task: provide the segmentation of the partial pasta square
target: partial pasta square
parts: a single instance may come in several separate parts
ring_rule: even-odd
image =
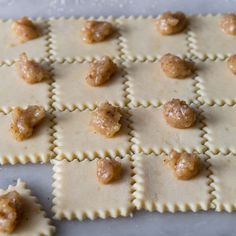
[[[97,180],[96,171],[96,160],[91,161],[85,160],[81,162],[74,160],[71,163],[65,160],[61,161],[55,161],[53,169],[54,169],[54,192],[53,190],[54,197],[53,204],[54,202],[53,211],[57,219],[61,219],[65,218],[70,220],[75,218],[81,220],[88,218],[92,220],[98,217],[103,218],[111,217],[115,218],[119,216],[130,216],[133,208],[131,201],[132,200],[131,193],[131,165],[128,158],[120,159],[116,158],[122,165],[123,172],[121,179],[106,185],[102,184]]]
[[[201,89],[197,92],[201,95],[200,99],[210,105],[217,103],[218,105],[222,105],[225,103],[232,106],[236,101],[235,89],[236,83],[236,77],[230,70],[227,66],[227,61],[206,61],[204,62],[198,62],[198,75],[197,79],[199,83],[198,86]]]
[[[5,61],[6,63],[10,63],[14,61],[18,58],[21,53],[26,52],[29,56],[29,57],[34,59],[38,61],[46,57],[48,48],[47,47],[47,39],[46,41],[48,30],[46,22],[41,20],[36,20],[38,21],[33,21],[40,30],[40,37],[26,42],[21,44],[16,44],[15,39],[14,33],[12,31],[11,26],[13,22],[14,21],[1,21],[0,24],[0,29],[1,33],[0,38],[0,50],[1,52],[0,57],[0,61]]]
[[[215,154],[219,152],[226,154],[230,152],[236,154],[236,148],[234,139],[236,130],[236,122],[235,118],[236,114],[236,110],[235,106],[207,106],[207,105],[203,107],[204,112],[203,114],[205,118],[204,122],[205,122],[206,126],[204,129],[206,132],[205,137],[208,141],[204,145],[208,146],[209,150]]]
[[[143,208],[149,211],[155,210],[161,212],[167,211],[171,212],[182,211],[184,212],[189,210],[194,211],[210,209],[210,203],[211,199],[208,175],[209,173],[204,158],[202,158],[203,165],[199,175],[192,179],[188,180],[178,180],[173,173],[164,163],[165,156],[163,155],[158,156],[154,155],[136,155],[134,157],[134,178],[137,182],[134,186],[134,195],[135,197],[134,202],[135,206],[139,209]]]
[[[181,56],[188,55],[187,44],[186,36],[187,36],[186,32],[180,33],[175,35],[167,36],[163,36],[158,33],[155,27],[156,18],[136,18],[131,17],[127,18],[118,18],[117,20],[120,25],[121,30],[122,44],[124,48],[125,57],[132,60],[136,58],[143,60],[146,58],[149,59],[153,59],[158,58],[162,55],[169,53],[175,54]]]
[[[190,30],[189,39],[191,42],[190,47],[192,47],[191,52],[201,59],[207,58],[208,57],[212,59],[218,57],[222,59],[232,54],[236,49],[235,40],[235,36],[228,35],[223,32],[220,27],[220,20],[222,16],[213,16],[209,15],[207,16],[194,16],[190,17]]]
[[[19,179],[17,179],[16,185],[9,185],[7,189],[6,190],[0,189],[0,195],[3,195],[8,193],[12,191],[16,191],[17,192],[21,195],[23,202],[24,211],[19,223],[16,228],[14,232],[9,234],[5,233],[0,233],[0,235],[28,236],[39,235],[47,236],[51,236],[53,235],[55,231],[55,227],[51,225],[51,223],[50,219],[45,216],[45,212],[42,210],[42,206],[38,203],[38,201],[36,197],[32,195],[31,190],[27,187],[26,183]]]
[[[52,58],[63,61],[65,59],[69,60],[76,59],[80,61],[85,59],[90,60],[93,58],[98,58],[104,55],[109,56],[113,58],[119,58],[120,52],[118,42],[119,33],[114,31],[113,35],[104,41],[91,44],[88,44],[82,40],[81,34],[81,30],[84,26],[87,20],[83,18],[78,19],[69,19],[65,20],[65,19],[54,20],[50,21],[51,28],[52,44]],[[114,26],[115,30],[117,30],[114,20],[110,19],[98,19],[98,21],[107,21],[111,22]]]
[[[0,67],[0,84],[1,82],[0,91],[1,96],[0,103],[0,110],[5,112],[9,112],[13,108],[18,107],[16,106],[26,107],[30,105],[40,105],[47,109],[48,109],[50,100],[49,97],[49,81],[43,81],[39,83],[32,85],[27,83],[27,82],[20,78],[16,71],[16,67],[12,65],[13,66],[4,66],[6,65]]]
[[[23,141],[17,141],[13,136],[10,131],[11,119],[11,113],[5,115],[0,113],[0,133],[5,135],[0,139],[0,164],[5,164],[9,163],[11,164],[20,163],[24,164],[28,162],[34,163],[43,162],[48,162],[51,157],[51,136],[50,137],[51,129],[50,130],[51,122],[49,117],[48,117],[34,129],[33,136]]]
[[[202,137],[203,133],[201,129],[202,125],[200,116],[197,122],[193,127],[185,129],[177,129],[172,127],[167,124],[164,118],[163,114],[162,107],[155,108],[151,107],[145,108],[140,108],[131,109],[131,115],[133,131],[132,132],[134,145],[133,143],[132,149],[136,152],[142,151],[146,153],[149,153],[153,151],[156,153],[160,153],[164,151],[168,153],[173,149],[177,151],[181,151],[184,150],[190,152],[194,150],[200,152],[204,150],[203,141],[204,141]]]
[[[214,189],[213,193],[214,197],[213,204],[216,211],[220,211],[224,210],[228,212],[231,212],[236,210],[236,202],[235,198],[236,188],[235,181],[236,175],[235,171],[236,165],[236,156],[232,154],[224,155],[221,154],[213,155],[210,153],[208,153],[209,157],[209,162],[211,165],[211,171],[212,173],[211,178],[213,179],[213,183],[211,184]]]
[[[134,106],[142,105],[145,106],[152,105],[156,106],[166,102],[174,98],[178,98],[184,100],[188,103],[196,99],[195,88],[195,83],[194,76],[183,79],[173,79],[166,76],[162,70],[159,62],[146,62],[144,63],[136,62],[134,63],[127,63],[127,71],[128,83],[129,97],[131,101]]]
[[[57,158],[60,159],[67,158],[65,159],[71,160],[77,158],[81,160],[85,158],[92,159],[98,156],[101,157],[110,156],[114,157],[117,155],[126,155],[130,148],[129,140],[130,138],[129,133],[128,120],[125,114],[122,118],[121,123],[121,128],[115,136],[111,138],[108,138],[96,132],[90,124],[92,112],[87,110],[81,112],[77,110],[71,112],[63,111],[65,112],[56,112],[56,121],[57,123],[55,127],[56,131],[55,135],[57,139],[55,140],[56,146],[55,150],[57,154]]]
[[[60,110],[67,108],[72,111],[75,108],[83,109],[88,108],[92,109],[104,101],[108,101],[114,105],[123,106],[125,102],[124,93],[124,83],[125,79],[123,75],[122,68],[118,68],[118,71],[104,84],[100,86],[94,87],[90,85],[86,82],[86,77],[89,71],[89,63],[58,64],[54,64],[54,72],[55,80],[54,87],[55,97],[54,95],[55,102],[54,106]]]

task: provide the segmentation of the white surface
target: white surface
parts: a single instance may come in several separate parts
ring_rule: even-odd
[[[99,15],[107,16],[111,15],[115,16],[128,15],[156,15],[167,10],[174,10],[172,11],[181,10],[192,14],[205,13],[203,14],[210,13],[228,12],[234,10],[236,5],[236,0],[0,0],[0,18],[17,18],[25,15],[33,17],[42,16],[42,17],[63,16],[101,16]]]
[[[115,236],[127,235],[132,236],[144,235],[177,236],[200,236],[204,235],[211,236],[231,236],[236,235],[235,214],[209,212],[191,213],[163,214],[143,212],[136,212],[133,218],[124,218],[81,222],[57,221],[52,222],[57,226],[57,236],[68,236],[99,235],[106,236],[110,235]],[[39,1],[35,0],[0,0],[0,18],[18,18],[26,15],[32,17],[73,16],[98,16],[102,15],[106,16],[111,15],[115,16],[128,15],[156,15],[167,10],[181,10],[191,14],[204,13],[220,13],[232,11],[236,8],[236,0],[168,0],[107,0],[43,0]],[[36,197],[37,196],[50,217],[52,217],[51,209],[52,191],[52,172],[51,165],[28,165],[4,166],[0,168],[0,187],[3,188],[10,184],[14,184],[19,177],[26,181]]]

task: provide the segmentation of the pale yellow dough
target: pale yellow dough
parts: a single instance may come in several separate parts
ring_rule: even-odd
[[[134,195],[136,198],[134,201],[135,206],[139,209],[143,207],[147,210],[151,211],[156,210],[160,212],[168,211],[172,212],[179,211],[185,211],[189,210],[193,211],[202,210],[208,210],[210,207],[210,202],[211,198],[210,191],[208,175],[207,166],[203,158],[203,162],[202,169],[199,175],[192,179],[187,181],[176,179],[171,169],[165,165],[163,161],[165,157],[164,155],[157,156],[153,155],[148,156],[141,154],[143,155],[135,155],[134,168],[136,182]]]
[[[47,162],[50,158],[51,154],[50,147],[50,138],[51,140],[50,131],[50,122],[48,117],[34,130],[33,136],[26,140],[20,142],[15,139],[10,132],[11,117],[11,113],[4,115],[0,113],[0,134],[2,134],[2,138],[0,138],[0,164],[5,164],[7,163],[14,164],[19,162],[24,164],[30,162],[36,163],[41,161],[42,162]]]
[[[7,190],[4,190],[0,189],[0,195],[7,193],[10,191],[16,191],[23,197],[24,203],[24,214],[22,220],[19,224],[14,232],[10,234],[2,233],[0,233],[0,236],[40,236],[52,236],[55,231],[55,227],[50,224],[50,220],[49,219],[45,217],[45,213],[41,208],[41,206],[37,201],[36,197],[32,196],[31,191],[27,188],[25,183],[22,181],[18,179],[16,185],[14,186],[9,186]]]
[[[68,219],[76,218],[82,220],[86,218],[93,219],[97,217],[104,218],[110,217],[127,216],[131,214],[132,207],[131,200],[131,167],[128,158],[125,158],[121,160],[118,158],[116,159],[122,163],[123,174],[121,179],[108,185],[104,185],[98,182],[96,175],[96,160],[92,161],[85,160],[81,162],[75,160],[71,162],[65,161],[54,161],[54,191],[53,193],[55,197],[53,201],[54,205],[53,210],[57,219],[67,218]]]
[[[51,53],[53,54],[53,59],[61,60],[66,59],[70,60],[74,58],[80,61],[85,59],[90,60],[95,57],[100,57],[104,55],[119,58],[120,54],[118,42],[118,34],[116,33],[113,34],[112,37],[104,41],[93,44],[88,44],[83,41],[80,34],[81,30],[85,24],[86,20],[82,18],[78,19],[74,19],[62,20],[64,19],[54,20],[50,21],[51,28],[52,34],[51,32],[52,40],[52,49]],[[116,27],[113,20],[109,20]],[[100,20],[106,21],[106,19],[97,19]]]
[[[7,22],[0,21],[0,33],[1,31],[0,40],[0,62],[4,61],[8,63],[10,63],[15,60],[18,59],[19,55],[23,52],[26,52],[29,57],[34,59],[38,61],[46,57],[47,55],[47,41],[46,39],[47,27],[45,22],[38,20],[38,21],[34,23],[38,26],[42,33],[40,37],[26,42],[22,44],[17,43],[16,37],[11,28],[13,21],[5,21]]]
[[[211,177],[214,181],[211,185],[214,189],[213,193],[212,193],[215,197],[213,201],[213,205],[216,209],[216,211],[220,211],[224,210],[230,212],[231,212],[236,209],[236,200],[235,196],[236,190],[236,186],[234,182],[236,177],[236,156],[232,154],[229,154],[225,156],[221,154],[213,155],[209,153],[208,154],[210,157],[209,161],[211,165],[211,169],[212,173]]]
[[[226,105],[221,107],[219,106],[205,106],[203,107],[206,126],[204,129],[205,129],[206,133],[205,137],[208,141],[204,144],[209,147],[210,151],[216,154],[219,151],[225,154],[229,152],[236,154],[235,138],[236,128],[236,107],[234,106],[226,106]]]
[[[127,216],[131,215],[134,205],[138,209],[156,210],[160,212],[169,211],[206,210],[212,208],[218,211],[225,210],[230,212],[236,209],[235,195],[236,191],[234,184],[236,163],[236,146],[234,141],[236,132],[236,98],[235,94],[236,76],[227,68],[226,61],[219,61],[236,52],[236,36],[224,35],[219,26],[220,16],[190,16],[187,31],[175,35],[163,36],[157,32],[155,22],[157,18],[147,17],[122,17],[115,19],[97,18],[111,22],[118,31],[106,41],[93,44],[87,44],[81,40],[80,32],[85,23],[86,19],[55,19],[47,21],[37,21],[44,32],[43,36],[20,45],[13,46],[14,38],[10,28],[12,21],[0,22],[0,63],[11,64],[11,66],[1,65],[0,70],[0,164],[32,163],[46,162],[53,157],[57,158],[54,164],[54,211],[56,218],[77,219],[82,220],[86,218]],[[46,120],[36,129],[32,137],[22,142],[16,141],[9,131],[11,120],[10,111],[17,106],[25,107],[29,105],[41,105],[49,111]],[[122,129],[112,138],[106,138],[97,132],[89,125],[92,111],[101,103],[107,101],[119,107],[126,107],[129,114],[124,114],[122,121]],[[199,152],[205,166],[200,175],[189,181],[177,180],[170,169],[163,164],[163,153],[170,153],[173,149],[177,151]],[[26,52],[34,60],[49,60],[53,71],[53,81],[45,81],[31,86],[18,77],[14,63],[22,52]],[[162,111],[162,105],[173,98],[178,98],[185,101],[192,106],[199,106],[196,110],[198,119],[194,127],[186,129],[176,129],[168,125],[164,119]],[[171,53],[183,57],[190,56],[196,59],[196,75],[180,80],[167,78],[160,68],[159,59],[164,53]],[[89,69],[88,63],[105,55],[109,56],[118,64],[119,72],[101,87],[91,87],[84,80]],[[96,178],[96,158],[107,157],[115,158],[120,155],[127,172],[122,180],[110,185],[100,185]],[[43,213],[38,210],[30,215],[29,220],[18,229],[16,236],[21,235],[27,236],[50,235],[53,230]],[[19,181],[15,188],[22,192],[33,206],[35,199],[31,198],[23,183]],[[133,163],[126,157],[131,151],[135,153]],[[130,165],[134,165],[132,172]],[[202,155],[206,152],[207,156]],[[34,235],[33,230],[37,231]]]
[[[231,105],[236,102],[236,96],[235,92],[236,82],[236,76],[229,69],[226,61],[206,61],[197,63],[198,69],[197,74],[198,72],[198,77],[196,78],[199,82],[198,87],[200,88],[199,92],[201,101],[211,105],[214,103],[221,105],[225,103]]]
[[[55,102],[55,106],[62,111],[65,107],[72,111],[76,107],[80,109],[83,109],[87,107],[94,108],[98,105],[106,100],[115,105],[124,106],[124,84],[125,79],[122,75],[122,69],[120,68],[115,75],[111,77],[109,81],[103,85],[98,87],[93,87],[89,85],[86,81],[86,77],[89,71],[89,63],[76,63],[74,64],[54,64],[54,75],[55,81],[54,85],[55,89],[54,91],[56,95],[54,96]]]
[[[59,159],[66,158],[70,160],[75,158],[82,159],[87,158],[92,159],[97,156],[104,157],[107,155],[115,157],[117,154],[124,155],[128,152],[130,147],[129,138],[130,138],[128,125],[126,117],[123,118],[122,122],[122,128],[115,136],[111,138],[107,138],[102,135],[98,133],[95,133],[94,129],[90,125],[91,115],[91,111],[88,110],[80,112],[78,110],[71,112],[56,112],[56,120],[57,124],[55,127],[56,132],[55,135],[57,139],[56,142],[56,146],[55,150],[57,154]]]
[[[131,118],[133,122],[132,125],[134,131],[132,131],[134,136],[133,141],[134,141],[133,150],[138,152],[143,151],[146,153],[149,153],[153,151],[156,153],[160,153],[164,151],[168,153],[173,149],[178,151],[185,150],[189,152],[195,150],[199,152],[203,151],[204,147],[202,144],[203,140],[202,136],[203,132],[201,129],[202,126],[200,121],[197,122],[194,127],[186,129],[177,129],[172,127],[168,125],[164,119],[162,111],[162,107],[154,108],[150,107],[146,108],[140,108],[132,109],[131,112],[132,115]]]
[[[18,106],[25,107],[29,105],[41,105],[47,110],[49,106],[49,81],[43,81],[39,83],[35,84],[30,84],[26,83],[23,79],[21,79],[17,73],[15,65],[10,66],[0,66],[0,92],[1,96],[0,103],[0,110],[3,110],[5,112],[9,112],[13,108]]]
[[[208,15],[210,16],[194,16],[190,17],[190,27],[189,25],[191,31],[189,39],[191,42],[190,46],[192,47],[191,52],[201,58],[205,58],[208,57],[212,59],[216,57],[223,58],[236,52],[236,45],[235,43],[236,37],[225,34],[220,28],[219,23],[222,16],[214,16]]]
[[[147,105],[151,104],[155,106],[168,101],[174,98],[177,98],[190,102],[196,99],[195,88],[194,84],[197,82],[193,78],[193,76],[185,79],[172,79],[167,77],[163,72],[160,66],[160,62],[147,62],[143,63],[137,62],[135,63],[129,63],[127,66],[128,79],[129,90],[128,88],[130,94],[129,97],[131,100],[132,104],[136,106],[139,105],[147,106]]]
[[[130,59],[135,59],[135,57],[142,60],[146,58],[150,59],[154,59],[166,53],[171,53],[179,55],[187,55],[187,34],[184,32],[179,34],[168,36],[163,36],[158,33],[155,27],[156,27],[155,23],[157,19],[151,18],[141,18],[143,17],[137,18],[130,17],[128,18],[118,18],[117,20],[120,25],[120,30],[122,38],[122,46],[124,47],[123,51],[124,51],[126,57]]]

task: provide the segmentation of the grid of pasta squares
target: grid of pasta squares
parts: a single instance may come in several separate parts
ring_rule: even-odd
[[[1,99],[0,132],[6,134],[0,141],[1,164],[9,163],[44,162],[54,159],[54,211],[57,218],[78,219],[102,217],[101,218],[132,215],[133,210],[140,209],[163,211],[192,211],[213,209],[231,211],[235,209],[236,203],[234,199],[235,187],[229,178],[234,176],[233,167],[236,162],[236,151],[233,139],[236,125],[234,117],[236,112],[233,86],[235,77],[226,69],[227,52],[217,52],[218,48],[213,48],[211,52],[213,56],[206,60],[196,52],[197,45],[204,46],[205,41],[199,39],[206,34],[199,29],[194,29],[197,19],[202,24],[215,21],[215,16],[207,17],[196,17],[186,31],[175,36],[161,37],[155,30],[155,18],[131,17],[111,18],[107,19],[114,24],[118,32],[107,41],[94,45],[85,45],[80,39],[79,32],[86,19],[55,19],[47,21],[48,33],[45,37],[44,51],[46,56],[44,60],[52,71],[52,79],[44,83],[29,87],[16,79],[14,64],[16,56],[9,65],[3,64],[0,68],[0,80],[4,80],[5,76],[9,76],[11,83],[3,83],[0,89],[5,101]],[[43,105],[48,112],[48,119],[36,131],[32,139],[23,143],[18,143],[10,137],[8,129],[12,109],[16,106],[25,106],[32,103]],[[197,152],[205,165],[200,176],[190,181],[177,181],[163,163],[163,158],[173,150],[180,151]],[[89,125],[91,113],[104,100],[122,108],[122,129],[114,138],[108,139],[94,132]],[[173,98],[183,99],[198,112],[198,119],[194,128],[180,130],[169,127],[163,119],[162,105]],[[90,62],[103,56],[105,51],[117,64],[120,70],[105,86],[93,88],[86,84],[85,77]],[[197,66],[196,74],[184,80],[168,79],[161,70],[159,60],[162,55],[169,52],[194,60]],[[102,186],[96,181],[95,170],[96,159],[104,157],[116,158],[123,163],[126,173],[123,178],[114,185]],[[9,88],[14,89],[19,96],[7,97]],[[221,163],[227,170],[229,165],[229,174],[224,175],[220,169]],[[32,53],[32,58],[37,59]],[[182,193],[177,195],[177,191]]]

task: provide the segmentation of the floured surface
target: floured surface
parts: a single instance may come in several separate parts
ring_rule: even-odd
[[[55,230],[55,227],[50,224],[50,220],[49,219],[45,217],[45,212],[41,210],[41,206],[37,203],[37,199],[33,196],[32,197],[31,192],[30,190],[26,188],[26,184],[22,181],[18,179],[17,184],[14,186],[9,186],[7,190],[4,190],[0,189],[0,195],[5,194],[9,192],[10,191],[16,191],[21,195],[23,199],[24,209],[23,217],[21,221],[14,232],[10,234],[11,235],[12,236],[40,236],[38,235],[46,236],[52,236]],[[5,236],[9,235],[9,234],[4,233],[0,233],[1,236]]]
[[[54,178],[54,205],[53,210],[57,219],[65,218],[69,219],[76,218],[80,220],[87,218],[93,219],[97,217],[106,218],[109,216],[113,217],[130,215],[130,210],[132,209],[131,200],[131,167],[128,159],[126,158],[122,160],[116,159],[122,163],[123,174],[121,179],[113,183],[106,185],[99,183],[96,176],[96,160],[90,161],[86,160],[81,162],[75,160],[71,162],[65,161],[55,161],[54,170],[55,171]]]

